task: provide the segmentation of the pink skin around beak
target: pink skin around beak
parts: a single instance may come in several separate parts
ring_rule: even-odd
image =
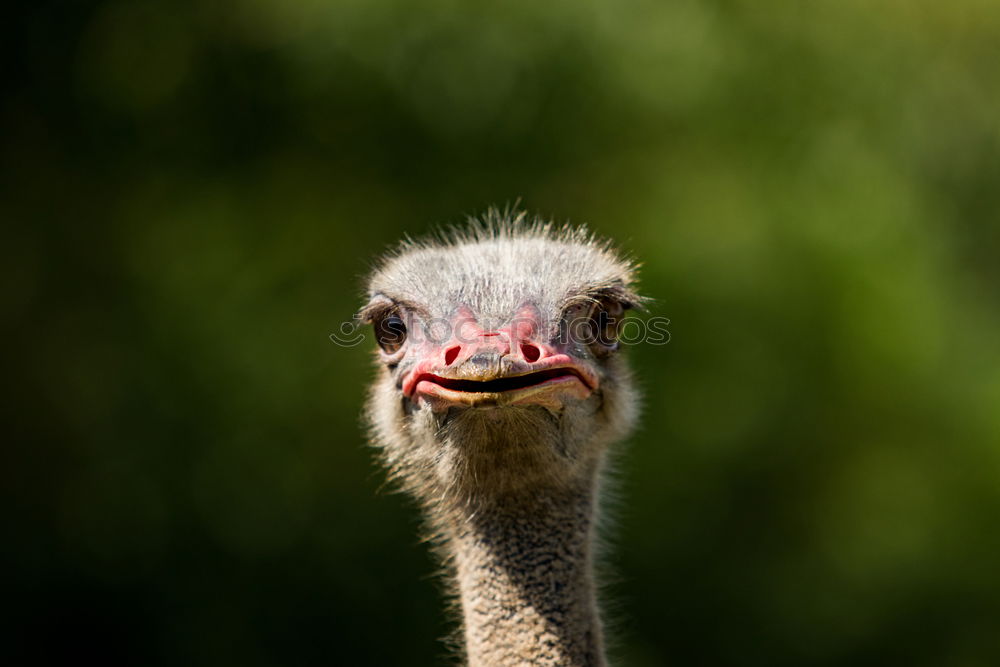
[[[434,411],[443,411],[455,406],[484,407],[538,405],[557,410],[569,399],[584,400],[598,387],[598,377],[587,364],[567,354],[565,343],[544,343],[538,335],[540,327],[537,310],[527,305],[504,327],[494,330],[484,330],[468,308],[460,309],[450,323],[451,334],[445,342],[426,339],[412,341],[417,362],[402,380],[402,393],[413,401],[429,403]]]

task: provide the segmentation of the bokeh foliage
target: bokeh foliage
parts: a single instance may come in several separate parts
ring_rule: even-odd
[[[610,561],[614,651],[622,665],[996,665],[1000,657],[1000,4],[986,0],[780,3],[742,0],[437,2],[276,0],[41,2],[20,4],[6,28],[2,199],[3,331],[9,358],[2,469],[5,528],[5,664],[35,664],[94,654],[110,665],[445,665],[446,619],[413,507],[385,490],[359,426],[371,344],[341,349],[326,338],[355,310],[369,258],[399,238],[515,199],[546,217],[587,223],[643,260],[643,290],[657,299],[651,313],[671,318],[671,344],[630,349],[647,396],[643,427],[618,457],[617,529]]]

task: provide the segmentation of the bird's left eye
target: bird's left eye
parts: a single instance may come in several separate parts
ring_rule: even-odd
[[[375,333],[376,339],[379,345],[386,353],[391,354],[397,352],[402,346],[406,339],[407,331],[406,326],[402,318],[396,313],[391,313],[375,322]]]
[[[607,355],[617,349],[621,324],[624,316],[625,308],[618,300],[606,299],[595,304],[591,313],[591,328],[593,335],[593,340],[590,348],[599,356]]]

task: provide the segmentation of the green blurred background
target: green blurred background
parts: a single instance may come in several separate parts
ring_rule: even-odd
[[[622,450],[610,585],[614,655],[627,666],[998,665],[1000,652],[1000,5],[991,0],[780,3],[742,0],[461,2],[217,0],[201,2],[43,2],[20,3],[5,27],[2,190],[3,340],[7,354],[2,462],[4,665],[55,663],[97,656],[107,665],[445,665],[449,624],[413,506],[387,489],[359,428],[372,344],[345,350],[327,338],[355,310],[369,259],[397,239],[519,198],[527,210],[611,235],[643,262],[643,291],[657,299],[650,314],[671,318],[671,344],[630,349],[647,397],[642,429]]]

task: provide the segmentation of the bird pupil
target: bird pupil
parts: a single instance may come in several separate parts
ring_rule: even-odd
[[[614,347],[617,335],[618,317],[620,306],[616,308],[617,304],[602,303],[597,311],[594,315],[594,323],[596,331],[596,342],[601,346],[608,348]]]
[[[406,334],[406,326],[402,319],[396,315],[390,315],[381,321],[377,329],[377,338],[379,343],[387,353],[392,353],[399,349],[405,340]]]

